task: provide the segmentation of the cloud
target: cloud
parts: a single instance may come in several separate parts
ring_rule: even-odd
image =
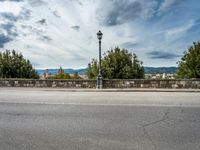
[[[187,32],[195,25],[195,21],[194,20],[191,20],[187,21],[187,23],[183,25],[177,26],[173,28],[169,29],[166,31],[165,32],[165,36],[168,41],[173,41],[171,40],[175,41],[174,40],[182,38],[185,34],[186,35]]]
[[[156,8],[158,4],[158,2],[154,0],[148,0],[150,1],[142,0],[113,0],[109,1],[102,1],[101,4],[97,10],[96,12],[98,19],[99,21],[100,19],[100,24],[107,26],[113,26],[120,25],[125,23],[129,23],[135,21],[136,19],[140,19],[145,20],[149,18],[153,17],[156,12]],[[105,4],[106,2],[106,6]],[[102,9],[103,7],[103,11]]]
[[[23,8],[18,15],[16,15],[11,12],[4,12],[0,13],[0,17],[2,21],[0,23],[0,27],[1,41],[1,45],[0,47],[3,48],[4,46],[4,44],[8,43],[15,40],[16,38],[17,37],[18,37],[20,33],[18,33],[17,25],[19,21],[28,20],[30,17],[30,10]]]
[[[9,21],[17,21],[18,20],[18,16],[15,16],[13,13],[7,12],[3,13],[0,13],[0,17],[1,16],[5,19]]]
[[[42,35],[40,39],[44,41],[51,41],[52,40],[49,36],[43,35]]]
[[[0,48],[4,48],[4,46],[5,44],[10,42],[14,40],[18,35],[18,34],[16,30],[16,25],[15,27],[14,23],[10,22],[6,23],[4,23],[0,24]]]
[[[58,12],[57,10],[56,10],[52,12],[54,16],[57,16],[55,17],[60,18],[61,17]]]
[[[123,49],[123,47],[126,48],[132,48],[138,45],[138,43],[134,42],[127,42],[123,43],[120,45]]]
[[[29,4],[33,7],[39,7],[44,5],[48,5],[48,3],[42,0],[28,0]]]
[[[75,0],[78,4],[82,6],[84,4],[80,1],[82,0]],[[72,1],[73,1],[74,0],[72,0]]]
[[[25,0],[0,0],[0,2],[10,1],[11,2],[23,2]]]
[[[180,54],[189,47],[192,42],[200,39],[200,34],[199,18],[198,14],[200,9],[200,3],[195,0],[118,0],[49,0],[0,0],[0,22],[1,48],[20,50],[24,56],[33,62],[39,68],[53,67],[54,68],[59,66],[77,68],[86,66],[94,58],[98,58],[98,40],[95,35],[100,29],[104,35],[102,41],[102,54],[112,47],[118,46],[136,51],[137,56],[144,62],[144,65],[153,66],[175,66]],[[153,51],[158,48],[166,50],[163,52]],[[170,53],[172,49],[178,51]],[[158,15],[159,11],[162,15]]]
[[[23,19],[24,13],[23,11],[17,15],[14,14],[14,13],[6,11],[7,12],[1,12],[0,15],[1,22],[0,23],[0,48],[4,48],[5,44],[7,44],[12,41],[14,41],[17,36],[18,38],[18,34],[16,25],[15,25],[18,21]],[[18,2],[20,1],[15,1]]]
[[[7,31],[9,33],[11,33],[12,28],[16,26],[12,23],[8,23],[6,24],[2,24],[0,25],[1,29],[3,29]]]
[[[164,0],[162,4],[161,2],[160,8],[159,6],[158,12],[164,12],[174,5],[178,4],[179,3],[185,1],[183,0]]]
[[[3,35],[5,34],[0,34],[0,48],[4,48],[4,45],[9,42],[13,40],[8,36]]]
[[[195,31],[200,31],[200,18],[199,18],[195,20],[191,20],[189,23],[188,22],[186,27],[188,27],[187,30],[188,31],[192,32]]]
[[[18,20],[29,20],[31,17],[31,13],[32,11],[31,10],[26,8],[22,8],[22,9],[19,14],[18,18],[20,19]]]
[[[14,24],[12,23],[7,23],[3,24],[0,24],[0,26],[1,30],[5,31],[7,35],[12,36],[17,36],[17,34],[15,30],[16,30],[16,28]]]
[[[20,12],[22,8],[21,5],[22,7],[23,3],[15,2],[7,1],[3,1],[5,2],[0,2],[0,13],[11,13],[17,16]]]
[[[76,25],[77,26],[71,26],[71,28],[77,31],[79,31],[80,30],[80,26]]]
[[[154,59],[169,59],[169,60],[179,57],[181,57],[181,55],[179,55],[167,52],[155,51],[151,51],[153,52],[148,52],[147,55],[149,58]]]
[[[3,17],[5,20],[13,22],[17,22],[19,20],[28,20],[29,19],[31,15],[31,11],[28,9],[23,8],[23,10],[22,8],[18,15],[13,14],[15,13],[9,12],[4,12],[0,13],[0,17]]]
[[[120,1],[116,0],[118,1],[112,1],[110,9],[109,7],[106,13],[108,14],[104,14],[102,15],[106,15],[103,21],[103,24],[107,26],[114,26],[119,24],[123,24],[124,23],[129,22],[139,17],[142,10],[142,6],[140,2],[136,1],[132,2],[124,1],[125,0]],[[103,8],[100,8],[99,11],[102,11],[104,13],[101,9]],[[97,13],[99,13],[98,11]],[[100,13],[101,15],[101,12]]]
[[[36,22],[39,23],[41,25],[46,25],[46,19],[42,18],[44,19],[42,19]]]

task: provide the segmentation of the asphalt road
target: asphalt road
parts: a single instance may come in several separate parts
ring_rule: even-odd
[[[0,150],[200,150],[200,92],[193,93],[187,92],[74,92],[58,90],[38,89],[0,89]]]

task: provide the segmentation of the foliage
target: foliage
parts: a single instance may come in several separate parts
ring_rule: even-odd
[[[50,76],[46,79],[83,79],[77,74],[79,73],[75,73],[72,75],[70,75],[64,72],[64,68],[63,70],[61,66],[60,69],[58,71],[57,75],[53,76]]]
[[[144,78],[144,67],[142,66],[142,62],[138,60],[136,55],[134,54],[129,53],[128,50],[124,49],[121,49],[117,47],[114,49],[112,49],[108,51],[104,55],[102,61],[102,72],[103,78],[110,79],[127,79],[140,78]],[[93,59],[91,63],[88,64],[88,68],[87,73],[88,78],[92,79],[96,78],[98,74],[98,70],[99,66],[97,62],[97,60]]]
[[[99,70],[98,64],[96,59],[93,59],[91,63],[88,64],[88,68],[86,73],[89,79],[95,79],[97,77],[98,73],[98,68]]]
[[[21,53],[16,53],[15,50],[11,51],[7,50],[4,52],[0,52],[0,78],[39,78],[35,70],[32,66],[29,60],[25,59]]]
[[[200,78],[200,42],[194,42],[192,46],[188,49],[188,51],[184,53],[184,55],[178,63],[178,70],[177,74],[179,78]]]
[[[83,79],[78,75],[77,71],[76,74],[75,72],[73,76],[70,77],[73,79]]]
[[[55,79],[70,79],[71,78],[69,74],[58,74],[53,77]]]

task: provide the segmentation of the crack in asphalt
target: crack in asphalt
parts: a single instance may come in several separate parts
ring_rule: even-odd
[[[157,124],[158,123],[162,122],[169,118],[168,113],[169,115],[169,111],[168,111],[163,115],[162,119],[151,122],[143,125],[142,126],[144,133],[149,141],[151,142],[155,149],[155,150],[159,150],[159,149],[156,144],[151,137],[149,133],[146,128],[146,127]]]
[[[142,126],[144,132],[147,138],[153,145],[156,150],[160,150],[159,149],[155,143],[152,139],[145,127],[146,126]]]
[[[154,121],[153,122],[142,125],[144,127],[145,127],[159,123],[164,121],[168,119],[169,117],[168,116],[169,112],[166,112],[162,118],[162,119]]]

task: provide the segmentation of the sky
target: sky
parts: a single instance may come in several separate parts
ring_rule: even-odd
[[[193,42],[200,40],[200,0],[0,0],[0,51],[16,49],[15,50],[22,53],[24,57],[30,60],[34,67],[38,69],[57,68],[61,66],[64,68],[86,68],[89,62],[94,58],[98,59],[98,40],[96,34],[100,29],[103,33],[102,44],[102,55],[112,48],[118,47],[128,49],[129,52],[134,52],[143,63],[144,66],[159,67],[177,66],[177,62],[182,58],[184,52],[191,46]]]

